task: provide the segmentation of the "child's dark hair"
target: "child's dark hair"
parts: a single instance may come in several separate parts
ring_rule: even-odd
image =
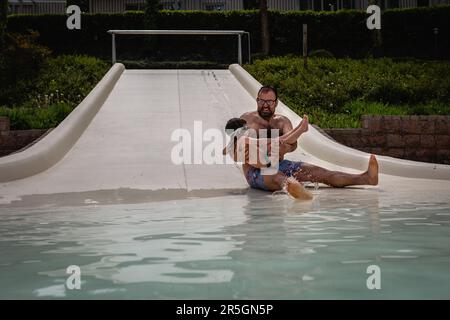
[[[234,131],[242,127],[246,124],[246,121],[244,119],[238,118],[233,118],[227,121],[225,128],[226,132]]]

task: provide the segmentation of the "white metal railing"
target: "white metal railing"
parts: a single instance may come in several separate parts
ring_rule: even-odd
[[[238,63],[242,66],[242,35],[247,35],[248,43],[248,58],[249,64],[251,59],[250,57],[251,53],[250,44],[250,33],[245,31],[239,30],[110,30],[108,31],[112,36],[112,64],[116,63],[116,43],[115,36],[118,35],[237,35],[238,41]]]

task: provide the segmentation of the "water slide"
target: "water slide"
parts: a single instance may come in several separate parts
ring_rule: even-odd
[[[260,84],[239,65],[231,65],[228,70],[126,70],[122,64],[116,63],[92,91],[62,123],[39,141],[23,151],[0,158],[0,206],[27,205],[63,205],[82,202],[87,204],[92,199],[111,201],[127,198],[127,202],[135,199],[148,200],[207,195],[213,196],[246,191],[248,187],[239,166],[235,164],[177,164],[172,161],[172,152],[178,142],[173,136],[181,127],[191,134],[194,145],[195,135],[206,133],[209,128],[223,129],[226,120],[256,109],[255,97]],[[305,161],[331,169],[349,172],[358,172],[367,168],[368,154],[342,145],[321,134],[318,130],[310,126],[310,130],[300,138],[299,149],[288,155],[288,159]],[[402,188],[407,192],[409,186],[419,184],[426,188],[450,191],[450,166],[409,161],[382,156],[378,156],[381,171],[379,189],[385,191]],[[301,118],[280,101],[276,111],[288,117],[294,126],[300,122]],[[206,136],[202,145],[193,146],[200,150],[209,144]],[[195,150],[191,154],[193,162]]]

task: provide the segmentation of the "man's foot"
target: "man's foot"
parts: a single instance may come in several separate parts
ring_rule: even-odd
[[[300,200],[309,200],[313,199],[313,196],[311,192],[305,189],[301,183],[294,178],[290,177],[286,179],[286,189],[289,194],[293,197]]]
[[[369,185],[377,185],[378,183],[378,163],[376,158],[375,155],[371,155],[369,161],[368,169],[365,173],[367,176],[367,180]]]

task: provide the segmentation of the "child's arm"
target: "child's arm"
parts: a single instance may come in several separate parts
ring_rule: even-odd
[[[254,143],[258,145],[271,143],[273,141],[271,140],[279,139],[288,144],[292,144],[296,142],[302,133],[306,132],[308,129],[308,117],[305,115],[303,119],[299,125],[290,131],[279,137],[275,138],[260,138],[246,137],[246,144],[253,143]],[[224,155],[225,153],[225,148],[224,150]]]
[[[274,140],[278,139],[279,145],[282,143],[284,144],[291,145],[296,144],[297,140],[301,135],[308,130],[308,116],[305,114],[300,124],[290,131],[281,136],[277,138],[256,138],[246,137],[246,145],[252,143],[252,145],[261,146],[263,145],[266,146],[266,150],[265,154],[271,154],[272,150],[271,146]],[[277,148],[280,159],[284,156],[285,153],[289,152],[288,150],[281,148]],[[259,155],[258,157],[258,165],[260,165]],[[258,148],[258,156],[260,152]]]
[[[267,168],[270,163],[269,157],[267,156],[268,151],[267,149],[262,151],[260,148],[262,142],[266,144],[268,139],[262,138],[264,139],[257,139],[249,137],[244,137],[243,145],[244,149],[244,155],[245,159],[244,163],[260,169],[263,168]],[[264,155],[266,158],[266,162],[262,163],[260,157]],[[252,154],[252,159],[250,159],[250,154]],[[256,156],[256,160],[255,158],[254,154]]]
[[[263,139],[256,139],[248,137],[245,137],[238,140],[238,141],[234,146],[234,151],[229,150],[229,153],[226,146],[223,150],[223,155],[229,154],[235,162],[241,161],[246,164],[250,165],[256,168],[268,168],[267,162],[266,164],[261,163],[260,158],[261,152],[258,143]],[[256,156],[257,154],[256,159],[250,158],[250,148],[252,148],[252,152],[255,152]],[[240,154],[238,156],[238,147]],[[241,150],[243,146],[244,150]],[[250,164],[250,160],[252,161]]]
[[[244,163],[248,164],[257,168],[264,168],[268,165],[261,163],[260,155],[262,154],[259,147],[262,144],[267,146],[265,154],[267,155],[270,151],[271,147],[270,146],[272,139],[264,138],[259,138],[245,137],[245,159]],[[289,144],[294,144],[302,134],[308,130],[308,116],[305,114],[300,124],[292,130],[277,138],[284,143]],[[252,150],[256,152],[257,156],[256,163],[249,163],[249,150],[251,144],[253,148],[257,148]],[[237,149],[235,144],[234,149],[234,154],[232,155],[230,154],[235,162],[239,161],[237,153]],[[227,152],[226,148],[223,148],[223,154],[225,155]]]

